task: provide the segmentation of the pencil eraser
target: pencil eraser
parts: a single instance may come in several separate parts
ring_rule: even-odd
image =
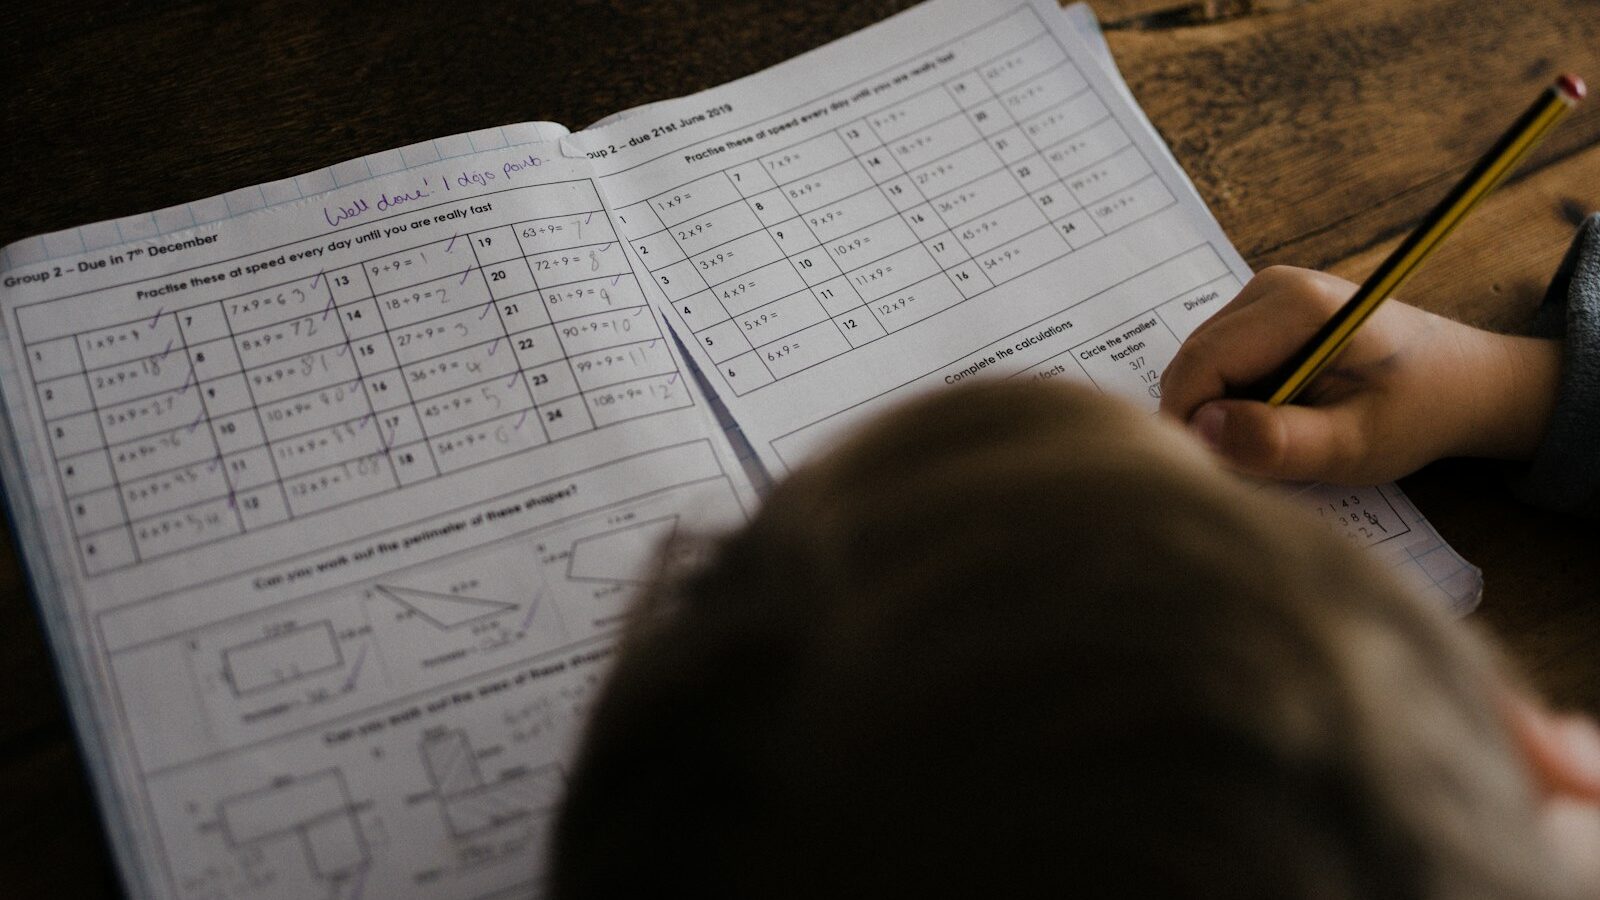
[[[1586,86],[1582,78],[1574,74],[1564,73],[1557,78],[1556,83],[1557,88],[1570,99],[1574,101],[1582,100],[1586,94]]]

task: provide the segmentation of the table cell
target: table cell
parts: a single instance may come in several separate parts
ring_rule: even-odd
[[[1008,170],[1002,169],[959,188],[933,198],[932,204],[941,217],[954,228],[976,217],[997,209],[1026,195]]]
[[[407,289],[378,296],[376,302],[384,326],[391,330],[463,309],[480,307],[491,299],[485,279],[473,276],[474,270],[469,269],[446,277],[415,285]]]
[[[1013,121],[1006,112],[1002,102],[997,98],[990,98],[973,106],[967,113],[972,124],[984,138],[994,135],[1013,125]]]
[[[1064,103],[1087,87],[1087,82],[1079,70],[1070,62],[1065,61],[999,96],[1005,108],[1014,119],[1021,121]]]
[[[253,408],[211,418],[211,428],[219,453],[229,453],[248,448],[262,445],[266,442],[258,412]]]
[[[593,430],[594,424],[584,399],[579,395],[540,405],[538,411],[542,424],[551,441],[558,440],[578,434]]]
[[[599,428],[644,416],[690,406],[693,402],[680,374],[674,371],[667,374],[655,375],[586,392],[584,396],[592,419]]]
[[[713,288],[719,284],[769,264],[784,257],[784,253],[779,247],[774,236],[763,230],[718,246],[690,259],[706,283]]]
[[[826,242],[859,228],[895,215],[897,211],[880,190],[865,190],[808,213],[804,218],[806,224],[819,241]]]
[[[330,297],[338,304],[353,302],[373,296],[374,291],[362,264],[353,265],[317,273],[309,278],[302,278],[298,284],[305,296],[303,302],[314,304],[317,309],[324,306]],[[224,303],[234,331],[251,328],[270,323],[269,321],[242,321],[235,317],[236,313],[231,301]],[[310,309],[294,309],[293,314],[303,314]],[[295,300],[302,299],[297,294]]]
[[[727,318],[727,312],[709,289],[673,302],[672,307],[680,315],[691,332],[707,328]]]
[[[368,454],[381,453],[393,445],[379,427],[375,427],[370,414],[365,414],[359,418],[301,434],[270,444],[272,459],[280,475],[285,478],[313,471]]]
[[[1243,287],[1233,274],[1227,274],[1175,297],[1156,310],[1167,326],[1177,335],[1185,337],[1193,332],[1199,325],[1233,299]]]
[[[259,366],[333,348],[345,342],[344,333],[337,321],[329,321],[324,313],[316,313],[240,334],[234,340],[240,362],[247,368]]]
[[[611,242],[599,245],[547,253],[528,257],[528,262],[541,289],[608,276],[612,277],[631,274],[632,270],[624,249],[619,243]]]
[[[787,336],[829,318],[823,307],[810,291],[802,291],[734,317],[734,321],[743,332],[752,346],[758,346]]]
[[[392,330],[390,336],[397,359],[404,365],[473,347],[481,346],[486,354],[489,342],[506,336],[493,304],[485,304],[477,309],[470,309]]]
[[[229,482],[235,491],[254,488],[266,485],[276,485],[278,480],[276,471],[272,461],[270,449],[263,445],[238,452],[225,454],[222,459],[222,467]]]
[[[405,374],[401,369],[391,369],[386,371],[363,374],[362,381],[370,403],[375,412],[406,405],[411,401],[406,387]],[[507,359],[503,366],[508,370],[515,367],[515,362],[510,360],[511,354],[503,347],[499,355]],[[485,377],[495,374],[500,366],[485,363],[484,370]]]
[[[976,257],[1036,229],[1048,229],[1050,224],[1030,197],[1023,197],[994,211],[972,219],[955,229],[955,233],[969,254]]]
[[[912,171],[909,175],[922,196],[931,198],[944,194],[992,173],[1004,170],[1004,164],[985,142],[976,142],[931,164]]]
[[[663,376],[678,371],[665,338],[653,338],[648,340],[571,357],[570,363],[580,388],[586,391],[649,376]]]
[[[645,200],[616,210],[616,222],[623,238],[630,241],[634,241],[661,231],[666,227],[654,211],[651,201]]]
[[[246,531],[255,530],[288,520],[289,513],[282,490],[278,485],[274,484],[235,494],[235,506]]]
[[[1092,209],[1097,202],[1135,183],[1151,173],[1150,166],[1138,148],[1131,145],[1102,161],[1087,167],[1062,180],[1082,206]]]
[[[846,352],[852,348],[831,320],[825,320],[818,324],[760,347],[756,350],[774,378],[782,378]]]
[[[558,321],[612,309],[644,305],[646,301],[635,278],[631,275],[604,277],[576,282],[544,290],[541,295],[548,313],[548,320]],[[525,322],[521,317],[529,312],[526,308],[509,315],[501,308],[508,329],[517,330],[537,323]]]
[[[97,414],[93,412],[86,412],[52,421],[47,427],[53,455],[59,460],[95,449],[105,447],[106,442],[99,428]]]
[[[258,412],[268,440],[277,441],[294,435],[356,419],[372,411],[360,378],[325,386],[290,398],[259,406]],[[238,413],[228,419],[237,434],[251,431],[244,423],[244,413]],[[258,441],[223,448],[224,452],[252,445]]]
[[[87,535],[119,525],[127,525],[127,517],[122,508],[117,487],[108,487],[74,497],[69,501],[68,506],[74,532],[80,535]]]
[[[981,139],[982,135],[967,116],[957,114],[889,143],[895,159],[906,169],[910,170],[923,166]]]
[[[891,333],[956,305],[966,299],[947,276],[941,273],[874,301],[868,305],[884,328]]]
[[[919,239],[925,240],[948,229],[943,221],[934,211],[930,204],[922,203],[904,213],[905,220]]]
[[[212,500],[179,510],[136,521],[130,525],[140,558],[149,559],[176,552],[218,539],[236,535],[241,532],[240,520],[235,510],[233,497],[229,496]]]
[[[695,343],[709,355],[714,363],[720,363],[752,348],[743,335],[743,331],[735,321],[729,319],[694,334]]]
[[[1072,352],[1097,387],[1106,392],[1138,400],[1153,409],[1160,398],[1159,383],[1161,372],[1177,351],[1179,342],[1154,313],[1150,312],[1125,322],[1106,332],[1073,348]]]
[[[539,292],[528,292],[496,301],[492,312],[485,318],[497,317],[504,332],[512,333],[552,322],[550,314]],[[576,286],[559,286],[551,289],[548,295],[560,298],[579,296],[586,290],[591,294],[597,293],[592,287],[587,289],[581,285],[594,283],[579,282]],[[621,280],[623,276],[614,276],[613,279],[595,279],[594,282],[609,282],[613,280]],[[628,275],[628,283],[637,294],[637,288]]]
[[[887,182],[881,186],[881,192],[889,201],[896,211],[904,212],[925,202],[924,196],[914,184],[909,175],[902,175]]]
[[[782,188],[776,188],[750,198],[749,205],[763,224],[769,227],[797,216],[798,212]]]
[[[805,288],[805,283],[789,260],[781,259],[720,285],[712,292],[726,316],[734,316]]]
[[[1046,150],[1044,155],[1054,169],[1064,180],[1072,177],[1122,149],[1130,148],[1131,143],[1117,122],[1112,119],[1107,119]]]
[[[43,415],[47,421],[92,410],[94,402],[87,377],[80,373],[59,377],[37,385]]]
[[[348,345],[337,347],[332,351],[336,358],[348,357],[353,361],[357,371],[362,373],[383,371],[398,367],[400,363],[390,336],[385,333],[379,333],[358,339]],[[417,325],[412,328],[421,328],[425,325]],[[482,308],[488,310],[490,306],[486,305]]]
[[[830,204],[850,195],[872,187],[875,183],[857,160],[851,158],[832,167],[786,184],[783,189],[785,197],[798,213],[805,213]]]
[[[1024,235],[983,254],[976,254],[975,258],[987,276],[996,286],[1066,255],[1072,250],[1065,239],[1059,235],[1055,229],[1043,228]]]
[[[664,227],[669,227],[740,199],[740,195],[728,177],[719,171],[703,177],[650,199],[650,206]]]
[[[819,246],[789,257],[796,270],[808,286],[814,286],[842,273],[826,249]]]
[[[483,366],[486,375],[504,374],[517,367],[530,368],[542,365],[562,358],[564,354],[554,326],[546,325],[519,332],[510,336],[511,345],[515,352],[515,362],[497,359],[495,366]]]
[[[817,246],[819,242],[815,234],[801,217],[796,217],[769,228],[768,232],[784,255],[795,255]]]
[[[941,269],[949,269],[971,259],[971,255],[960,240],[952,232],[947,230],[922,242]]]
[[[706,281],[699,274],[697,269],[692,261],[686,259],[651,273],[657,285],[664,293],[669,301],[675,301],[707,288]]]
[[[1071,194],[1059,180],[1051,182],[1042,189],[1033,192],[1029,195],[1041,212],[1050,220],[1057,221],[1069,215],[1072,211],[1080,208]]]
[[[1087,210],[1079,208],[1064,217],[1057,219],[1055,223],[1057,232],[1066,238],[1072,249],[1077,250],[1102,237],[1104,233]]]
[[[437,435],[480,423],[489,419],[532,407],[533,402],[520,377],[514,376],[508,380],[496,378],[455,391],[439,395],[417,404],[416,413],[425,434]]]
[[[508,339],[503,339],[493,344],[495,352],[489,353],[490,345],[468,348],[457,352],[434,357],[402,368],[406,390],[413,400],[417,401],[476,383],[490,377],[507,377],[519,367],[517,354],[506,352],[517,347],[526,339],[531,340],[540,329],[534,329]],[[369,386],[369,397],[377,395]],[[389,394],[393,388],[382,393]],[[560,348],[553,348],[558,354]]]
[[[167,512],[207,500],[228,496],[230,488],[220,456],[205,461],[194,463],[119,485],[123,505],[129,518],[137,520]]]
[[[888,256],[919,242],[910,227],[898,216],[893,216],[845,235],[827,243],[826,248],[841,271],[846,271]]]
[[[732,167],[724,171],[742,196],[748,198],[777,187],[777,183],[771,176],[762,162],[758,158]]]
[[[213,340],[225,339],[231,336],[231,325],[222,303],[208,303],[181,310],[178,315],[181,332],[184,338],[191,347]]]
[[[530,409],[515,412],[432,439],[430,444],[441,473],[449,473],[526,450],[546,443],[546,437],[540,425],[540,412]]]
[[[92,370],[86,376],[93,401],[98,405],[107,406],[177,389],[193,379],[189,361],[183,349],[179,346],[170,351]]]
[[[943,86],[960,108],[967,109],[993,96],[992,92],[976,71],[969,71],[945,82]]]
[[[810,290],[830,316],[836,316],[859,307],[863,302],[850,283],[848,277],[841,275],[818,284]]]
[[[741,396],[773,382],[773,377],[754,350],[717,364],[717,369],[736,396]]]
[[[368,281],[371,294],[380,295],[405,289],[414,285],[447,280],[453,277],[460,280],[463,274],[479,267],[468,237],[456,234],[450,238],[363,262],[363,272]],[[350,287],[354,293],[353,299],[363,296],[353,278]]]
[[[205,342],[198,345],[191,343],[187,349],[187,357],[193,372],[193,379],[198,382],[204,382],[227,375],[241,373],[243,368],[232,339],[225,337],[219,340]]]
[[[568,356],[661,336],[654,317],[646,307],[637,307],[630,310],[618,310],[572,319],[555,326],[565,352]]]
[[[686,255],[676,241],[670,229],[664,229],[653,234],[633,240],[632,244],[634,251],[648,270],[653,271],[683,259]]]
[[[128,482],[172,468],[212,458],[216,455],[216,444],[208,430],[202,431],[197,427],[186,426],[110,447],[109,454],[115,475],[119,482]]]
[[[424,437],[424,433],[419,416],[414,407],[408,406],[393,409],[380,413],[375,413],[358,421],[356,427],[358,431],[365,429],[369,424],[378,431],[381,445],[385,452],[391,452],[394,447],[411,443]],[[517,378],[513,375],[511,381]]]
[[[793,181],[825,170],[851,158],[852,154],[842,139],[834,132],[826,132],[772,154],[761,157],[762,164],[778,184],[786,185]]]
[[[109,365],[158,355],[184,345],[178,328],[176,315],[169,312],[145,319],[93,331],[78,336],[83,366],[90,371]]]
[[[763,225],[750,205],[741,199],[673,226],[670,231],[682,251],[691,256],[762,229]]]
[[[1176,203],[1172,195],[1158,177],[1152,174],[1125,190],[1096,202],[1088,207],[1090,213],[1105,232],[1109,233]]]
[[[186,426],[204,422],[205,414],[199,391],[191,385],[182,389],[100,409],[98,415],[106,443],[115,444],[168,430],[182,425]]]
[[[286,479],[282,486],[293,516],[303,516],[390,490],[397,486],[398,482],[385,453],[375,452]]]
[[[856,292],[868,303],[909,286],[939,272],[940,268],[927,249],[917,244],[887,258],[847,273]]]
[[[402,486],[407,486],[437,477],[440,473],[433,459],[428,441],[420,441],[394,448],[389,455],[398,483]],[[531,436],[539,442],[543,442],[543,436],[535,424],[531,429]]]
[[[1058,181],[1053,171],[1040,154],[1035,153],[1009,165],[1011,172],[1023,190],[1031,194],[1041,190]]]
[[[64,337],[58,339],[27,345],[26,355],[36,383],[84,371],[84,367],[79,355],[77,337]]]
[[[521,259],[513,259],[498,264],[486,265],[482,272],[482,276],[486,281],[491,298],[502,299],[535,291],[537,287],[527,262]]]
[[[382,334],[385,329],[383,319],[375,299],[367,298],[339,307],[337,311],[339,321],[348,341],[355,341]]]
[[[1019,126],[1014,125],[988,138],[988,143],[1005,164],[1010,165],[1033,153],[1034,145],[1026,137]]]
[[[963,296],[969,299],[993,287],[993,283],[983,271],[981,265],[974,260],[969,260],[945,271],[947,275]]]
[[[1110,118],[1110,113],[1097,95],[1091,91],[1084,91],[1073,98],[1030,117],[1019,120],[1024,132],[1036,147],[1047,150],[1056,144]]]
[[[862,306],[835,316],[831,319],[854,349],[886,334],[885,330],[872,313],[866,306]]]
[[[580,392],[569,364],[564,359],[553,363],[527,369],[523,374],[523,379],[536,403],[542,405],[549,404],[561,399],[574,396]]]
[[[91,575],[103,574],[110,571],[132,565],[137,561],[129,527],[123,526],[79,539],[78,545],[85,563],[85,570]]]
[[[515,230],[512,226],[503,226],[473,232],[464,236],[456,236],[454,240],[468,244],[473,254],[474,261],[478,266],[487,268],[504,261],[519,258],[524,252],[519,244],[517,230],[528,223],[519,223]],[[456,247],[451,247],[451,253],[455,251]]]
[[[1045,34],[1017,49],[1007,53],[979,67],[979,73],[994,92],[1001,95],[1064,61],[1064,53],[1052,35]]]
[[[904,169],[894,156],[891,151],[886,148],[878,148],[859,155],[858,160],[874,183],[880,184],[904,174]]]
[[[859,154],[882,146],[883,142],[876,132],[865,119],[858,119],[840,128],[836,132],[852,154]]]
[[[113,485],[113,477],[108,452],[104,449],[97,449],[92,451],[67,458],[58,462],[58,467],[65,492],[71,496]]]
[[[891,146],[911,134],[945,120],[960,118],[960,108],[948,92],[936,88],[923,91],[904,101],[867,116],[867,121],[883,142]]]

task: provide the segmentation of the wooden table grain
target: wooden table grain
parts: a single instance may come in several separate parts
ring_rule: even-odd
[[[0,119],[3,123],[0,242],[184,202],[434,137],[515,121],[552,120],[576,128],[625,107],[696,91],[754,72],[880,19],[908,3],[740,0],[433,3],[340,4],[275,0],[254,4],[104,0],[79,6],[9,4],[0,15]],[[1509,4],[1462,0],[1103,0],[1094,3],[1133,91],[1252,266],[1285,263],[1327,268],[1358,280],[1482,151],[1512,114],[1560,69],[1600,76],[1600,1],[1530,0]],[[1408,478],[1403,485],[1450,542],[1486,572],[1486,594],[1475,621],[1496,634],[1558,703],[1600,713],[1600,563],[1590,523],[1525,507],[1512,498],[1495,464],[1451,460]],[[116,878],[9,533],[0,551],[0,880],[14,896],[117,896]],[[1486,327],[1515,331],[1526,323],[1578,220],[1600,205],[1600,108],[1573,116],[1407,289],[1407,300]]]

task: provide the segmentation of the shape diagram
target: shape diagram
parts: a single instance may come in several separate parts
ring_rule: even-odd
[[[292,837],[303,847],[311,875],[324,881],[339,881],[353,876],[366,867],[371,857],[341,770],[331,769],[301,777],[274,782],[271,786],[225,799],[218,804],[218,819],[229,847],[238,850],[263,842]]]
[[[679,516],[670,515],[579,538],[573,543],[569,559],[567,578],[575,580],[642,583],[649,581],[647,564],[662,545],[675,534]]]
[[[557,804],[564,783],[560,766],[553,764],[537,768],[511,771],[492,783],[486,783],[478,767],[473,749],[464,731],[458,729],[423,738],[419,750],[438,799],[447,830],[454,838],[466,838],[499,826],[552,812]]]
[[[510,602],[482,599],[379,584],[373,587],[378,593],[413,612],[440,630],[449,630],[516,609],[518,605]]]
[[[242,697],[279,686],[344,665],[342,652],[331,621],[323,620],[226,647],[222,651],[225,677],[236,696]]]

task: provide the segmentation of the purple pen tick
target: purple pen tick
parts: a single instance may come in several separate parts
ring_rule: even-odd
[[[483,310],[480,314],[480,320],[484,319],[489,311],[493,308],[493,304],[491,302],[490,304],[486,304]]]
[[[462,276],[458,284],[464,284],[470,274],[471,270],[469,267],[468,269],[464,271]]]
[[[591,210],[586,216],[584,220],[584,224],[589,224],[590,220],[591,220],[594,213]]]
[[[445,249],[445,252],[448,253],[452,252],[453,246],[459,234],[452,236]]]
[[[323,314],[322,319],[325,321],[327,317],[335,307],[335,302],[331,295]]]
[[[514,430],[520,430],[527,419],[528,412],[524,410],[519,417],[519,418],[514,426]]]
[[[173,341],[169,340],[158,358],[164,360],[171,351],[173,346]]]
[[[498,345],[499,338],[495,338],[490,344],[488,351],[488,355],[494,355]]]
[[[315,289],[323,274],[323,270],[319,270],[319,272],[315,275],[310,283],[310,288]]]
[[[540,590],[531,601],[529,605],[529,609],[522,622],[519,630],[525,630],[529,627],[539,608],[545,591],[542,585]]]
[[[623,275],[619,274],[612,279],[611,285],[614,286],[618,284],[622,276]]]
[[[159,307],[156,313],[153,317],[148,327],[155,327],[164,311],[164,307]]]

